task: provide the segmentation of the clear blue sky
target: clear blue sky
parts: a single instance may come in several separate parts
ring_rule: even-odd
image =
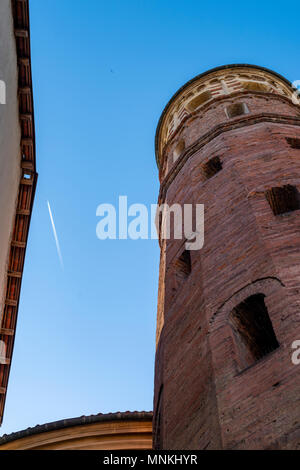
[[[165,104],[175,91],[188,80],[207,69],[228,63],[252,63],[272,68],[292,81],[300,78],[299,55],[299,20],[295,3],[286,8],[281,2],[268,1],[252,2],[220,2],[145,0],[31,0],[31,30],[38,168],[39,178],[26,260],[14,354],[2,433],[7,433],[54,420],[102,412],[152,409],[159,251],[157,241],[99,241],[96,237],[96,208],[101,202],[116,204],[119,195],[127,195],[129,204],[137,202],[149,205],[156,202],[159,186],[154,154],[154,137],[157,122]],[[51,203],[61,247],[65,270],[60,267],[47,208],[47,199]]]

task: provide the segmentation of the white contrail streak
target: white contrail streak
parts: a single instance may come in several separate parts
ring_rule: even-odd
[[[56,244],[57,251],[62,269],[64,269],[64,266],[62,257],[59,243],[55,226],[51,209],[49,201],[47,201],[48,208],[51,222],[54,236]]]

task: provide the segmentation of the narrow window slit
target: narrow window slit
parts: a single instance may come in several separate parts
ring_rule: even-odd
[[[179,157],[185,149],[185,142],[184,140],[180,140],[176,146],[175,146],[173,154],[173,162],[175,162]]]
[[[189,250],[185,250],[181,255],[175,262],[176,276],[180,279],[184,280],[185,279],[190,275],[191,271],[191,259],[190,252]]]

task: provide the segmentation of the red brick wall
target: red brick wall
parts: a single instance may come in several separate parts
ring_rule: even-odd
[[[182,253],[183,240],[168,240],[162,254],[158,316],[159,326],[156,359],[154,415],[154,434],[158,420],[158,394],[163,384],[160,403],[160,446],[167,449],[243,449],[300,448],[299,416],[300,404],[300,367],[291,363],[291,343],[300,337],[299,295],[300,291],[300,210],[275,217],[263,192],[274,186],[295,185],[300,192],[300,150],[291,149],[285,137],[300,137],[299,108],[284,98],[254,93],[238,93],[207,107],[206,113],[185,120],[165,150],[163,158],[169,162],[161,172],[161,191],[159,201],[170,204],[201,203],[205,205],[205,240],[203,250],[191,251],[192,272],[178,290],[174,290],[174,260]],[[247,296],[262,292],[280,347],[245,370],[240,370],[231,327],[228,320],[230,311]],[[230,120],[225,116],[224,107],[229,103],[242,101],[248,105],[250,113]],[[222,170],[207,181],[200,165],[215,156],[219,156],[223,166]],[[182,156],[173,164],[172,151],[180,139],[185,139],[186,147]],[[219,126],[220,131],[216,134],[212,132]]]

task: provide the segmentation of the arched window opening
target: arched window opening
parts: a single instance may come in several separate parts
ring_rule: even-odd
[[[208,83],[211,85],[219,85],[220,83],[221,82],[217,79],[213,79]]]
[[[270,189],[265,192],[265,196],[275,216],[298,210],[300,209],[300,195],[296,187],[291,185],[285,185],[281,187],[274,187]]]
[[[197,89],[198,92],[202,92],[204,89],[205,91],[206,85],[200,85]]]
[[[212,98],[212,94],[208,91],[205,91],[196,97],[187,104],[187,109],[191,112],[195,111],[197,108]]]
[[[254,80],[260,81],[261,82],[265,82],[265,79],[263,77],[256,75],[251,75],[251,79]]]
[[[244,82],[243,84],[243,88],[248,91],[269,92],[269,87],[266,85],[262,83],[252,82]]]
[[[238,362],[241,370],[252,365],[265,356],[278,348],[279,346],[268,312],[264,299],[266,295],[259,293],[249,297],[236,306],[231,312],[229,316],[229,322],[233,330],[236,345]]]

